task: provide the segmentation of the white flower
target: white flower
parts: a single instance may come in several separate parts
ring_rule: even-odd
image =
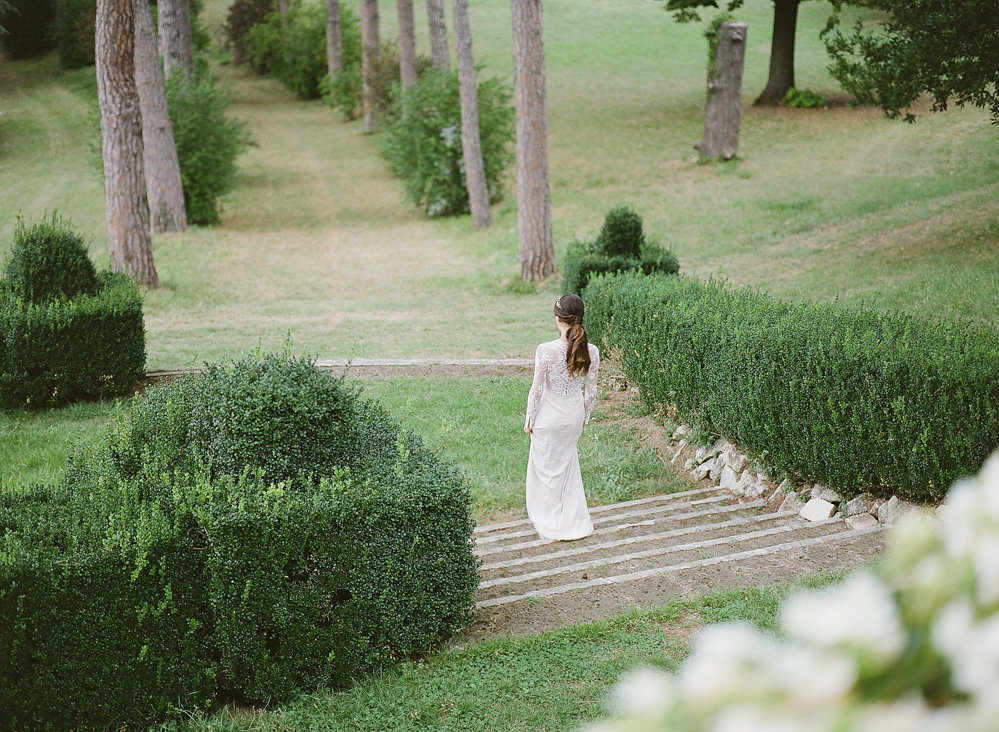
[[[984,697],[993,697],[999,689],[999,613],[976,623],[974,608],[968,599],[960,599],[945,607],[931,629],[932,644],[951,662],[951,676],[955,687],[963,691]]]
[[[779,674],[785,685],[789,697],[795,704],[810,706],[823,703],[840,701],[847,697],[857,680],[857,665],[855,660],[842,652],[827,651],[804,646],[797,646],[787,643],[782,647],[777,663]]]
[[[778,655],[776,642],[764,636],[746,621],[707,627],[698,638],[691,656],[685,665],[680,678],[682,694],[694,703],[713,704],[732,698],[751,699],[761,695],[771,696],[780,691],[781,685],[777,677],[774,661]]]
[[[782,612],[782,626],[789,637],[827,649],[841,648],[853,651],[878,664],[886,664],[897,658],[905,647],[906,638],[892,593],[884,583],[870,572],[861,571],[835,586],[820,591],[796,593],[785,601]]]
[[[834,710],[827,707],[806,711],[792,711],[785,707],[779,708],[763,708],[749,704],[729,706],[720,713],[713,728],[713,732],[817,732],[834,729],[836,714]]]
[[[617,684],[612,693],[609,706],[617,713],[632,715],[650,715],[663,713],[670,705],[674,697],[672,675],[658,669],[643,667],[630,672]]]

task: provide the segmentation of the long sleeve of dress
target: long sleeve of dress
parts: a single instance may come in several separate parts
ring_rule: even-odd
[[[597,380],[599,365],[599,350],[595,347],[591,346],[590,351],[591,363],[586,377],[585,386],[584,403],[585,417],[584,424],[588,424],[592,410],[596,401]]]
[[[544,390],[545,379],[547,370],[547,363],[548,359],[543,358],[541,345],[536,349],[534,378],[529,393],[527,405],[526,420],[529,425],[533,425]]]

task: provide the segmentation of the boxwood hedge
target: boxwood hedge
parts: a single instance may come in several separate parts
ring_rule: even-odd
[[[764,294],[686,278],[627,274],[595,277],[587,288],[587,326],[594,341],[620,351],[627,376],[640,386],[643,397],[654,409],[673,405],[682,419],[702,424],[761,455],[781,470],[848,491],[900,496],[919,501],[938,500],[956,479],[974,473],[999,442],[999,337],[993,332],[958,323],[819,304],[786,304]]]
[[[113,726],[146,724],[179,709],[205,708],[223,702],[259,703],[286,699],[297,689],[336,686],[379,664],[426,651],[467,623],[477,582],[468,482],[463,474],[342,380],[334,380],[307,360],[267,355],[209,367],[202,376],[183,378],[161,387],[114,420],[97,446],[73,454],[63,485],[0,501],[0,690],[0,726]]]

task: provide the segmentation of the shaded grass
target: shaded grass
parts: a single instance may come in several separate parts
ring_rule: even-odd
[[[270,710],[226,709],[206,719],[191,720],[185,727],[189,730],[422,730],[569,730],[606,713],[605,700],[609,691],[625,672],[641,664],[673,671],[687,655],[696,629],[710,623],[741,619],[771,631],[776,629],[780,600],[791,590],[801,586],[820,586],[837,580],[841,574],[824,574],[796,585],[719,591],[693,600],[674,600],[659,608],[632,612],[600,622],[563,628],[544,635],[484,641],[462,649],[448,649],[430,658],[399,664],[392,669],[360,680],[346,691],[313,693],[281,708]]]

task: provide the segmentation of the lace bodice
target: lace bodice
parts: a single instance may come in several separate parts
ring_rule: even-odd
[[[527,423],[533,424],[544,392],[562,395],[578,394],[585,380],[584,408],[585,412],[584,424],[588,422],[595,402],[596,394],[597,377],[599,366],[599,349],[591,343],[588,347],[591,362],[588,372],[584,375],[573,377],[569,375],[566,359],[567,342],[557,339],[539,345],[536,351],[534,379],[529,394],[527,408]]]

